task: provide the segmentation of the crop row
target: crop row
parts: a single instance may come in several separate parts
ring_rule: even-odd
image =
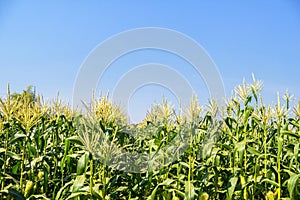
[[[85,106],[88,111],[83,113],[71,109],[57,98],[51,103],[45,104],[40,96],[35,96],[29,88],[20,94],[10,94],[9,87],[7,96],[0,99],[0,199],[162,199],[166,200],[185,199],[300,199],[299,141],[300,137],[300,103],[290,108],[292,97],[287,92],[283,97],[279,96],[275,105],[264,105],[261,94],[262,86],[261,82],[254,79],[254,83],[237,86],[231,98],[227,99],[225,106],[218,106],[212,99],[207,106],[200,106],[195,96],[191,101],[189,108],[179,111],[163,100],[161,104],[152,106],[143,122],[136,125],[130,124],[122,109],[112,103],[106,96],[93,100],[91,104]]]

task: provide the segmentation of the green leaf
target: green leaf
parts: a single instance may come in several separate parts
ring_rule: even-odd
[[[246,142],[247,141],[242,141],[236,144],[236,149],[240,152],[245,150]]]
[[[252,147],[248,146],[247,149],[247,151],[251,154],[258,156],[261,156],[263,154],[259,152],[259,151]]]
[[[231,200],[232,198],[233,192],[234,194],[235,189],[238,179],[238,177],[232,177],[230,180],[231,185],[229,189],[228,188],[227,196],[227,200]]]
[[[297,143],[294,148],[294,152],[295,160],[298,160],[299,148],[299,143]]]
[[[71,180],[71,181],[65,184],[58,192],[55,198],[55,200],[57,200],[62,199],[61,195],[64,190],[70,185],[74,183],[74,180]]]
[[[79,154],[69,154],[71,155],[67,155],[67,157],[76,159],[81,155]]]
[[[76,136],[72,136],[66,139],[69,140],[71,142],[75,143],[76,144],[83,145],[80,139],[80,137]]]
[[[275,187],[279,187],[279,184],[276,182],[272,180],[268,179],[266,179],[262,180],[262,183],[265,182],[269,183],[275,186]]]
[[[289,193],[291,199],[295,199],[297,194],[295,194],[297,191],[295,189],[296,186],[299,186],[298,181],[300,177],[300,174],[296,174],[294,172],[290,177],[288,181],[288,186],[287,184]]]
[[[155,196],[158,188],[160,186],[166,186],[172,184],[175,180],[170,179],[166,179],[165,181],[157,185],[154,189],[151,194],[147,199],[148,200],[155,200]]]
[[[98,199],[103,199],[103,197],[102,190],[99,190],[99,188],[101,184],[95,184],[92,191],[93,196],[97,198]],[[127,188],[126,186],[125,188]],[[121,189],[120,191],[122,191]]]
[[[159,186],[167,186],[173,183],[175,180],[171,179],[166,179],[165,181],[159,184]]]
[[[78,161],[77,166],[77,175],[81,175],[86,172],[87,165],[89,160],[88,152],[84,154],[83,154]]]
[[[16,175],[17,174],[19,169],[21,165],[21,162],[19,161],[18,160],[17,164],[12,167],[12,173]]]
[[[22,193],[21,193],[15,189],[14,188],[10,188],[8,189],[9,195],[10,195],[16,199],[21,200],[26,200]]]
[[[73,198],[83,196],[87,196],[90,194],[87,192],[75,192],[77,193],[73,193],[69,196],[67,196],[69,197],[64,200],[75,199]],[[80,197],[79,199],[81,199]]]
[[[186,181],[185,186],[185,200],[193,200],[195,199],[195,195],[196,195],[194,186],[192,182],[188,181]]]
[[[288,136],[293,137],[297,139],[299,139],[300,137],[300,135],[297,134],[291,131],[287,131],[286,130],[282,131],[283,134]]]
[[[4,148],[0,148],[0,154],[6,151],[5,150]]]
[[[73,184],[72,188],[72,192],[76,192],[80,190],[84,185],[85,179],[86,181],[85,175],[79,175],[81,176],[77,176]]]
[[[13,152],[9,151],[7,153],[8,156],[16,160],[21,160],[21,157]]]
[[[19,139],[28,137],[24,134],[22,134],[16,133],[13,137],[9,142],[9,144],[11,144],[18,140]]]
[[[43,161],[44,156],[40,156],[42,157],[34,158],[31,162],[31,167],[34,168],[35,168],[37,163],[39,163]]]
[[[190,166],[186,163],[184,162],[180,162],[180,165],[182,165],[188,168],[188,170]]]
[[[49,198],[48,198],[44,195],[31,195],[29,199],[29,200],[33,199],[34,200],[39,199],[42,200],[40,199],[49,200]]]
[[[283,141],[284,143],[283,138],[279,137],[278,140],[278,149],[277,156],[277,160],[280,160],[281,152],[282,154],[283,143]]]
[[[159,185],[157,185],[154,189],[151,194],[147,199],[148,200],[155,200],[155,196]]]

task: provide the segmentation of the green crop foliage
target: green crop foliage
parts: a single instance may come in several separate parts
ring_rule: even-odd
[[[85,105],[88,112],[75,111],[58,99],[46,104],[41,96],[35,96],[29,86],[22,94],[11,94],[9,86],[7,96],[0,98],[0,199],[143,199],[156,200],[199,199],[203,200],[214,199],[268,199],[300,199],[300,160],[299,156],[300,134],[300,101],[295,107],[291,107],[292,96],[287,92],[281,98],[280,94],[274,104],[265,105],[261,93],[263,84],[253,77],[253,83],[249,84],[245,82],[235,88],[232,97],[228,98],[223,106],[218,106],[213,99],[206,105],[200,106],[196,97],[192,98],[189,107],[178,111],[164,99],[161,104],[153,105],[142,122],[136,125],[130,124],[123,110],[112,103],[106,95],[94,99],[91,104]],[[146,166],[145,170],[139,173],[121,170],[128,167],[120,155],[128,156],[127,152],[137,152],[142,155],[149,155],[154,158],[152,165]],[[133,160],[138,164],[130,167],[143,167],[144,160]],[[174,143],[178,151],[170,147]]]

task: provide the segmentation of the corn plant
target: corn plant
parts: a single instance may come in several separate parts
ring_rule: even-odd
[[[41,95],[36,95],[30,86],[20,94],[11,92],[9,86],[6,97],[0,97],[0,199],[144,199],[185,200],[198,199],[204,200],[213,199],[300,199],[300,171],[299,162],[300,126],[300,101],[292,108],[293,96],[287,92],[282,96],[278,94],[278,98],[273,104],[265,105],[261,94],[263,84],[253,76],[253,83],[249,84],[245,81],[235,88],[231,97],[222,105],[218,105],[212,98],[207,105],[199,105],[196,95],[192,98],[189,107],[176,109],[164,99],[161,104],[155,104],[149,110],[144,120],[138,124],[129,124],[127,117],[119,106],[114,105],[108,96],[93,97],[92,103],[84,103],[86,111],[73,110],[56,97],[54,101],[45,104]],[[134,155],[140,155],[139,159]]]

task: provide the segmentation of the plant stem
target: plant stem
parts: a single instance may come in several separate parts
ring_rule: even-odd
[[[93,192],[92,194],[93,190],[93,158],[91,155],[90,162],[90,197],[92,200],[93,196]]]
[[[25,154],[26,146],[25,148],[25,144],[23,141],[23,146],[24,148],[22,150],[22,154],[21,165],[20,180],[20,189],[23,193],[23,174],[24,168]]]

